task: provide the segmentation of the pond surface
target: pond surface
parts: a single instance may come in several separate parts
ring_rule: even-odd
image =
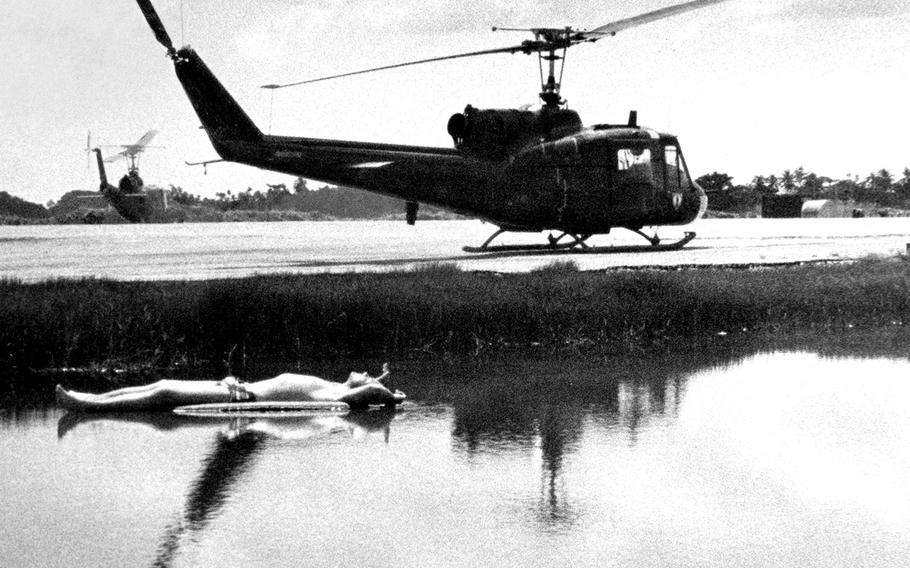
[[[404,364],[399,384],[413,399],[397,413],[322,415],[274,420],[204,420],[167,414],[77,415],[55,410],[6,410],[0,417],[0,527],[0,560],[7,566],[789,566],[906,566],[910,551],[910,363],[906,358],[819,355],[811,351],[762,353],[708,360],[701,356],[645,356],[600,360],[506,360],[456,364],[422,375],[416,362]]]

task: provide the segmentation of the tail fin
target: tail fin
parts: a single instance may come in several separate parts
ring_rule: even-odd
[[[262,138],[262,134],[255,124],[212,73],[195,51],[187,47],[178,51],[174,59],[176,73],[202,124],[217,149],[220,141],[255,141]]]
[[[93,150],[96,154],[97,163],[99,172],[100,180],[100,185],[103,192],[108,185],[107,178],[101,151],[98,147]]]
[[[205,129],[219,153],[226,149],[221,142],[246,141],[260,140],[263,134],[212,73],[198,55],[190,48],[186,47],[176,51],[172,42],[150,0],[136,0],[156,38],[167,50],[168,55],[174,62],[176,73]]]

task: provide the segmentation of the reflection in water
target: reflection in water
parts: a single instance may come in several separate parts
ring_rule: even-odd
[[[453,447],[468,458],[480,454],[496,454],[504,449],[520,449],[530,453],[539,450],[541,459],[540,494],[531,516],[543,529],[557,531],[569,529],[583,513],[584,501],[570,502],[570,490],[562,476],[563,464],[577,449],[587,421],[618,434],[624,431],[629,448],[637,444],[639,432],[655,418],[674,418],[679,412],[685,388],[685,379],[695,371],[727,365],[733,360],[723,352],[707,355],[691,350],[668,356],[625,356],[596,360],[565,359],[554,365],[553,360],[512,362],[507,370],[485,367],[460,373],[469,379],[452,393],[455,419],[452,430]]]
[[[403,362],[396,378],[414,402],[397,416],[395,444],[371,452],[344,444],[300,444],[317,459],[298,471],[300,452],[286,452],[285,440],[338,439],[367,430],[388,438],[391,414],[372,414],[285,420],[208,421],[168,414],[65,415],[55,424],[62,442],[46,444],[53,421],[39,427],[40,415],[0,417],[0,430],[24,459],[8,461],[4,474],[25,497],[9,502],[6,525],[14,531],[8,542],[28,542],[63,559],[91,546],[117,548],[141,565],[232,564],[241,559],[253,565],[339,564],[339,556],[365,566],[393,550],[389,564],[447,564],[451,566],[496,565],[600,565],[604,557],[615,565],[798,566],[836,558],[843,565],[903,566],[910,537],[906,481],[910,465],[906,348],[889,354],[905,357],[897,361],[843,359],[731,349],[708,351],[682,346],[673,353],[591,359],[505,359],[448,363],[440,369],[425,361]],[[170,464],[191,464],[185,479],[157,484],[168,465],[121,433],[135,428],[104,428],[105,421],[126,421],[181,434],[145,437],[167,451],[179,438],[185,441]],[[93,519],[107,530],[73,535],[74,549],[64,549],[60,539],[43,541],[28,530],[50,511],[67,526],[80,527]],[[156,500],[161,486],[169,492],[139,530],[116,532],[117,519],[133,517],[136,502]],[[150,490],[138,489],[110,460],[125,453],[130,464],[148,459]],[[251,520],[274,539],[232,540],[231,535],[248,531]],[[111,490],[113,499],[79,502],[82,488]],[[831,356],[854,353],[829,338],[829,348],[817,350]],[[94,441],[113,431],[117,451]],[[93,466],[100,469],[87,484],[78,477]],[[285,547],[304,533],[308,542]]]
[[[185,535],[200,533],[210,521],[217,517],[232,492],[232,486],[244,472],[249,468],[254,457],[261,451],[265,437],[258,432],[234,432],[233,425],[229,432],[219,432],[216,436],[215,445],[212,451],[203,461],[199,476],[192,484],[187,498],[182,517],[169,525],[159,545],[157,554],[153,567],[168,567],[172,565]]]
[[[569,502],[565,486],[560,477],[564,456],[575,449],[582,430],[583,415],[576,406],[558,404],[544,406],[538,424],[542,462],[542,478],[540,502],[536,511],[538,520],[546,527],[555,528],[567,528],[572,525],[577,515]]]
[[[624,425],[629,431],[631,443],[642,423],[650,417],[677,413],[685,390],[685,378],[695,372],[726,366],[740,358],[724,352],[703,353],[693,349],[667,354],[645,356],[640,354],[598,359],[550,359],[515,361],[510,359],[507,365],[492,363],[458,367],[457,378],[448,377],[448,397],[455,409],[454,439],[459,450],[470,454],[495,449],[504,443],[532,447],[539,433],[538,426],[545,406],[559,404],[588,409],[594,418],[608,426]],[[415,398],[421,398],[420,385],[404,385],[415,392]]]
[[[251,467],[259,454],[266,450],[269,440],[306,440],[346,431],[355,439],[372,432],[382,432],[385,443],[389,441],[391,422],[395,414],[395,409],[382,409],[368,412],[351,412],[345,415],[256,418],[231,418],[227,426],[216,432],[211,452],[203,458],[198,476],[191,484],[181,516],[168,524],[159,544],[153,566],[160,568],[172,566],[179,555],[182,543],[201,540],[200,535],[213,520],[217,519],[237,489],[238,482]],[[112,421],[138,423],[163,431],[192,427],[210,429],[213,418],[203,419],[163,412],[155,413],[132,412],[128,413],[65,413],[58,422],[58,438],[62,438],[73,429],[84,424]]]
[[[361,431],[383,431],[386,444],[389,437],[389,426],[394,414],[393,408],[370,412],[353,412],[343,416],[320,417],[314,416],[285,419],[265,419],[233,418],[228,428],[217,433],[213,450],[203,461],[199,476],[193,483],[187,498],[182,517],[167,527],[159,547],[157,556],[153,566],[161,568],[171,566],[185,535],[195,535],[202,532],[211,521],[217,518],[225,504],[236,490],[234,486],[245,471],[249,469],[254,459],[265,447],[268,439],[303,440],[347,430],[354,437]]]

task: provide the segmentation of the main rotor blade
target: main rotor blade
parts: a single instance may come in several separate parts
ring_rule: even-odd
[[[612,35],[620,31],[633,27],[669,17],[693,10],[727,1],[728,0],[694,0],[688,2],[667,7],[609,23],[588,31],[580,32],[583,35],[593,35],[597,36]],[[599,38],[588,38],[588,41],[594,41]]]
[[[259,86],[265,89],[278,89],[378,71],[433,62],[491,54],[521,52],[527,54],[566,48],[581,42],[593,42],[605,36],[613,35],[619,31],[700,8],[727,1],[728,0],[693,0],[688,2],[667,7],[603,25],[589,31],[574,31],[570,28],[566,30],[567,35],[556,40],[550,39],[525,40],[521,45],[425,59],[367,69],[283,84],[269,84]],[[536,35],[542,31],[557,31],[563,34],[563,30],[532,30]],[[142,3],[149,0],[138,0]]]
[[[173,43],[166,30],[161,20],[153,6],[149,0],[137,0],[139,6],[143,13],[157,40],[171,53],[175,51]]]
[[[536,50],[532,44],[534,42],[525,42],[524,44],[516,46],[494,49],[459,54],[425,59],[390,65],[350,72],[329,76],[283,84],[271,84],[263,85],[259,88],[270,89],[276,89],[289,87],[339,78],[368,73],[372,72],[439,61],[483,55],[501,53],[514,53],[519,52],[530,53]]]
[[[156,130],[149,130],[134,144],[129,147],[136,147],[140,148],[147,147],[153,138],[157,135],[158,131]]]

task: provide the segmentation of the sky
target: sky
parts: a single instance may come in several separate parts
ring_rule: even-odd
[[[910,129],[910,3],[906,0],[732,0],[620,32],[615,36],[569,50],[561,94],[586,124],[625,122],[630,109],[638,110],[639,124],[677,135],[693,176],[718,171],[732,175],[736,183],[798,167],[831,177],[861,176],[885,167],[898,177],[910,163],[907,134]],[[491,26],[595,28],[603,24],[674,4],[676,0],[461,0],[152,0],[176,45],[191,44],[262,130],[275,134],[450,147],[445,122],[468,104],[482,108],[512,108],[536,103],[540,88],[536,56],[504,54],[411,67],[270,92],[258,87],[417,59],[515,45],[531,36],[517,32],[491,31]],[[293,181],[292,177],[231,163],[191,167],[184,162],[217,159],[164,53],[132,0],[4,0],[0,37],[0,190],[42,205],[73,189],[97,189],[97,170],[85,151],[89,131],[92,145],[130,144],[151,128],[160,132],[140,163],[145,184],[176,185],[203,197]],[[108,177],[117,180],[125,171],[125,162],[108,164]]]

